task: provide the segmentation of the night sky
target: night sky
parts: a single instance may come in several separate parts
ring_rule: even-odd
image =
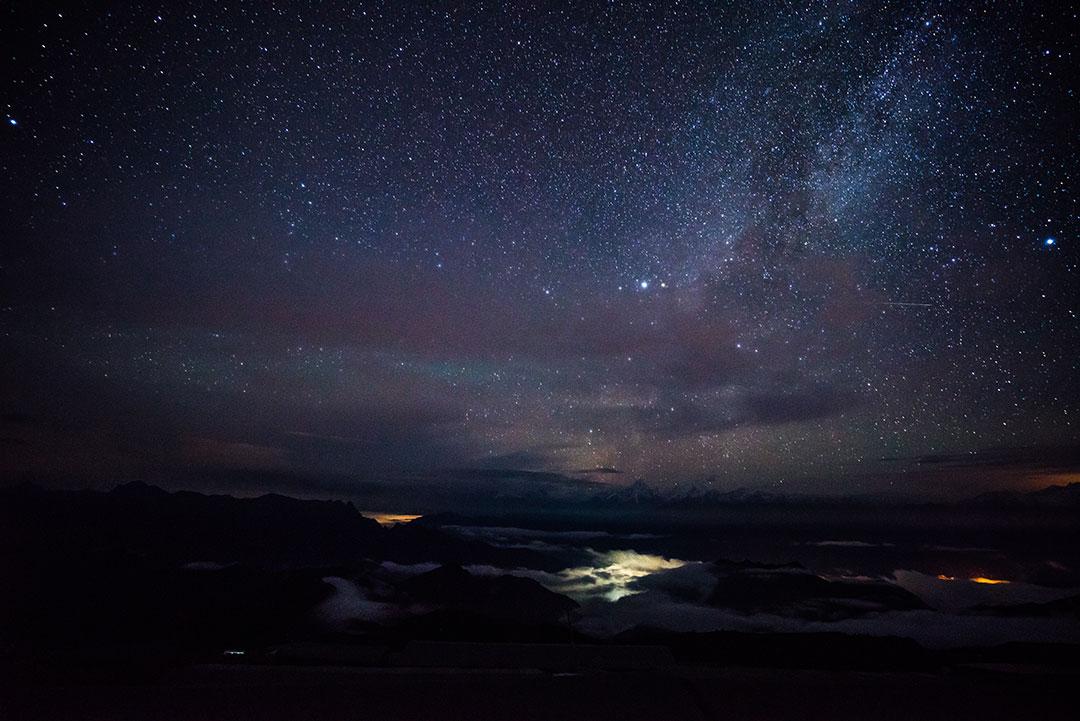
[[[689,484],[815,493],[963,494],[995,487],[1030,488],[1080,478],[1080,311],[1078,233],[1077,13],[1065,3],[691,3],[346,3],[335,9],[276,3],[108,3],[60,12],[17,0],[0,11],[4,65],[0,97],[2,432],[4,477],[72,484],[142,479],[226,489],[318,488],[508,471],[543,471],[536,482]]]

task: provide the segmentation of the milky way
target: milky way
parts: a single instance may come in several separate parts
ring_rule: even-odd
[[[786,3],[362,4],[323,9],[254,3],[132,5],[55,12],[18,3],[4,10],[5,75],[2,105],[4,428],[11,477],[66,479],[289,477],[316,486],[328,479],[389,479],[460,469],[542,470],[579,480],[756,486],[818,492],[963,492],[996,484],[1020,487],[1076,474],[1078,379],[1076,13],[1060,4],[902,3],[884,10],[865,3]]]

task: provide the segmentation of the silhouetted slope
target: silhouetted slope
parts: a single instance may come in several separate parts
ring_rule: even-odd
[[[1057,485],[1031,492],[1003,491],[986,493],[965,502],[969,505],[987,508],[1075,508],[1080,509],[1080,483],[1072,483],[1065,485]]]
[[[109,493],[45,491],[30,488],[10,489],[2,495],[11,534],[23,543],[24,552],[71,557],[99,556],[116,558],[126,555],[177,563],[203,561],[224,564],[239,562],[273,565],[325,564],[355,560],[379,544],[383,532],[376,522],[361,515],[349,502],[299,500],[273,494],[247,499],[187,492],[170,493],[142,483],[130,483],[118,487]]]
[[[475,540],[465,540],[436,529],[383,528],[345,502],[299,500],[277,495],[246,499],[189,492],[170,493],[139,482],[104,493],[88,491],[49,491],[27,486],[0,490],[0,605],[5,621],[0,627],[0,640],[44,646],[161,643],[175,649],[207,649],[229,644],[259,643],[311,632],[309,610],[333,591],[322,576],[363,574],[380,561],[479,563],[517,567],[537,560],[538,553],[524,549],[503,549]],[[462,603],[461,589],[452,606],[478,613],[495,612],[502,603],[515,609],[514,618],[546,618],[558,612],[560,598],[530,581],[478,579],[469,587],[479,595],[475,603]]]
[[[911,639],[855,636],[836,633],[749,633],[725,631],[707,632],[673,632],[639,626],[621,634],[613,640],[620,643],[652,644],[668,646],[678,661],[685,664],[746,666],[751,667],[884,670],[914,669],[929,670],[940,664],[939,659]]]
[[[886,610],[909,610],[926,608],[925,604],[915,595],[895,585],[882,582],[833,580],[822,578],[797,564],[773,565],[721,560],[713,564],[719,582],[708,599],[708,604],[745,613],[764,612],[812,620],[833,621]]]
[[[383,537],[382,558],[403,563],[416,563],[433,561],[442,564],[486,564],[503,568],[525,567],[553,571],[559,570],[563,565],[557,557],[529,549],[500,547],[475,539],[471,539],[428,525],[414,523],[396,525],[386,530]]]
[[[361,514],[350,502],[303,500],[272,494],[249,499],[182,491],[171,493],[143,483],[128,483],[106,493],[87,491],[47,491],[30,486],[0,490],[0,518],[5,549],[20,548],[19,554],[8,557],[10,562],[28,566],[53,559],[66,563],[74,559],[135,557],[173,564],[207,562],[222,565],[241,563],[278,567],[349,564],[368,558],[401,562],[482,563],[505,567],[549,568],[554,563],[550,557],[531,550],[500,548],[476,539],[467,539],[433,528],[403,524],[387,529]]]
[[[578,607],[577,603],[568,597],[552,592],[533,580],[509,575],[493,576],[472,575],[457,565],[446,565],[406,580],[398,586],[399,590],[414,601],[434,604],[441,607],[496,618],[528,622],[556,622],[569,611]]]

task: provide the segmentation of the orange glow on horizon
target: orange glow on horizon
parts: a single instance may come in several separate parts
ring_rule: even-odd
[[[374,520],[383,526],[390,526],[400,524],[408,523],[421,517],[420,515],[364,511],[360,514]]]
[[[1012,581],[1001,579],[997,579],[980,576],[976,576],[965,580],[975,583],[993,585],[1009,584]],[[958,579],[954,576],[951,576],[943,574],[939,574],[936,579],[943,581],[954,581]]]

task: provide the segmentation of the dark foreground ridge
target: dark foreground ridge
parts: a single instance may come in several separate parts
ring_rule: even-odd
[[[25,685],[5,696],[0,709],[7,718],[23,721],[68,718],[106,721],[257,718],[274,720],[347,718],[483,720],[488,719],[545,720],[619,717],[628,721],[670,718],[691,721],[709,719],[954,720],[1038,718],[1049,721],[1074,718],[1076,673],[1029,673],[1016,666],[958,665],[944,672],[910,671],[868,672],[832,669],[776,669],[679,663],[666,647],[647,645],[588,646],[519,644],[410,643],[401,648],[362,647],[353,651],[340,645],[296,645],[270,650],[277,660],[259,662],[203,663],[171,669],[152,680]]]
[[[687,552],[725,529],[698,532],[693,543],[656,532],[625,536],[601,531],[564,546],[559,539],[582,537],[580,531],[543,530],[529,542],[506,542],[510,529],[487,528],[487,536],[446,521],[381,527],[344,502],[306,501],[275,495],[241,499],[127,484],[107,493],[47,491],[27,486],[0,491],[4,622],[2,626],[3,718],[229,718],[241,714],[269,718],[376,716],[384,718],[578,718],[598,715],[623,718],[1064,718],[1075,692],[1080,647],[1064,643],[1010,643],[977,648],[932,649],[907,638],[815,632],[675,631],[643,623],[614,635],[600,636],[582,627],[581,615],[599,601],[578,602],[508,568],[547,580],[605,549],[668,543]],[[707,555],[693,565],[694,575],[655,583],[648,576],[632,582],[640,600],[662,588],[676,599],[746,619],[781,618],[794,622],[861,621],[884,613],[932,613],[920,598],[892,583],[820,576],[801,563],[717,560]],[[980,618],[1076,617],[1074,597],[1051,602],[972,608]],[[595,567],[591,572],[601,583],[618,570]]]

